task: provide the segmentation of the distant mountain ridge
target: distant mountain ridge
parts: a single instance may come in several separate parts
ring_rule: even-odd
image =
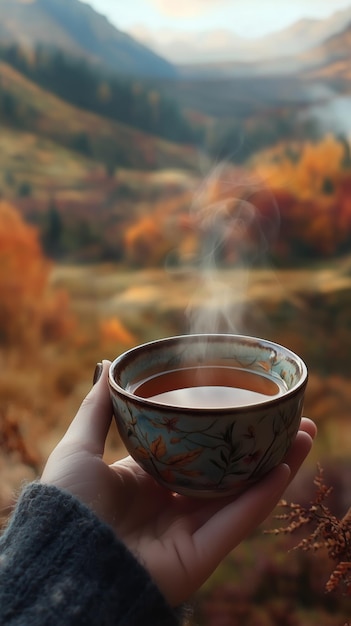
[[[265,61],[302,53],[320,44],[331,36],[340,32],[351,19],[351,1],[349,8],[337,11],[328,18],[324,19],[302,19],[288,27],[265,36],[251,39],[239,36],[232,30],[226,28],[195,33],[184,33],[168,30],[160,31],[155,33],[144,28],[134,29],[131,34],[166,58],[177,65],[224,63],[232,63]]]
[[[339,12],[334,15],[343,15],[345,20],[337,32],[323,38],[321,42],[306,50],[302,49],[293,54],[288,54],[289,45],[284,47],[285,54],[270,58],[264,58],[254,61],[235,61],[187,65],[178,68],[179,75],[184,79],[199,79],[206,80],[222,78],[251,78],[269,76],[298,76],[323,77],[323,68],[328,67],[329,79],[334,72],[345,83],[342,87],[341,91],[350,91],[345,82],[351,77],[351,7],[350,10]],[[303,20],[294,25],[290,28],[301,35],[307,27],[307,21]],[[320,25],[320,32],[328,32],[327,24]],[[332,22],[334,26],[338,23],[335,18]],[[339,63],[338,69],[335,63]]]
[[[64,49],[67,53],[77,55],[111,70],[119,74],[169,78],[175,76],[176,71],[172,64],[127,34],[117,29],[103,16],[98,13],[90,6],[78,0],[0,0],[0,43],[14,43],[34,47],[39,44]]]

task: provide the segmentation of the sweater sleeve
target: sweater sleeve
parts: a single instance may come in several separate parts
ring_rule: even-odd
[[[33,482],[24,489],[8,526],[0,539],[0,623],[5,626],[159,626],[180,626],[180,616],[168,604],[150,577],[148,573],[116,536],[110,527],[99,520],[92,511],[69,494],[53,486]]]

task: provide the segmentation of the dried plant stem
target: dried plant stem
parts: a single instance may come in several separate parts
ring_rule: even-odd
[[[347,511],[345,515],[340,519],[333,515],[325,503],[333,488],[324,484],[324,473],[322,468],[318,465],[318,471],[313,482],[317,487],[314,499],[307,508],[295,503],[288,503],[284,500],[279,503],[285,512],[276,516],[276,519],[287,521],[287,526],[267,531],[271,534],[282,534],[292,533],[306,525],[312,526],[312,530],[309,536],[301,540],[293,549],[300,549],[304,551],[326,549],[329,558],[336,564],[325,586],[326,591],[330,592],[342,587],[347,595],[351,595],[351,506]]]

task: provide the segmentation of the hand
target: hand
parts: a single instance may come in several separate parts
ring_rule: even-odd
[[[201,586],[228,553],[256,528],[271,512],[310,451],[316,428],[312,421],[304,418],[294,444],[283,464],[271,471],[263,480],[235,499],[229,497],[212,500],[195,499],[176,495],[159,485],[137,465],[130,456],[109,466],[102,460],[105,442],[112,417],[112,409],[107,385],[108,361],[104,361],[102,376],[84,400],[76,416],[62,439],[49,457],[41,481],[67,490],[91,508],[102,519],[111,525],[117,535],[129,548],[147,569],[170,604],[176,606],[184,601]]]

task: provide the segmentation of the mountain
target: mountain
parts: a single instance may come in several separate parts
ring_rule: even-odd
[[[285,108],[291,112],[304,108],[307,117],[313,111],[319,119],[325,119],[328,130],[338,129],[350,133],[349,113],[351,104],[351,69],[350,60],[351,38],[351,20],[349,25],[340,32],[328,38],[321,44],[308,51],[291,56],[283,56],[279,59],[264,59],[258,62],[218,63],[184,66],[182,74],[177,81],[165,81],[168,95],[174,98],[184,109],[200,111],[205,114],[218,118],[234,117],[238,119],[256,115],[260,112]],[[316,111],[315,106],[323,107]]]
[[[276,59],[302,53],[320,44],[329,37],[341,31],[351,19],[351,7],[336,12],[326,19],[303,19],[284,29],[259,38],[246,38],[238,36],[234,31],[228,29],[214,30],[203,32],[180,32],[168,30],[158,31],[151,31],[141,27],[133,29],[132,35],[175,64],[183,66],[207,63],[239,62],[253,62],[259,60]]]
[[[314,36],[323,34],[340,23],[339,17],[343,16],[342,28],[336,33],[324,38],[323,41],[305,51],[301,45],[299,50],[293,54],[288,54],[289,45],[284,46],[284,54],[273,58],[262,57],[258,60],[217,62],[198,64],[188,64],[178,68],[179,74],[184,80],[255,79],[267,77],[298,77],[303,80],[300,86],[307,85],[306,79],[319,82],[318,88],[314,85],[308,87],[309,96],[303,86],[304,95],[308,99],[322,98],[328,95],[322,86],[325,78],[327,85],[335,87],[341,92],[350,91],[349,83],[351,75],[350,65],[351,33],[351,7],[350,10],[340,11],[324,23],[320,21],[311,21],[315,23]],[[290,33],[298,34],[302,41],[307,41],[309,32],[307,19],[297,23],[289,29]]]
[[[0,43],[18,43],[27,47],[41,45],[62,49],[69,54],[77,55],[120,74],[153,77],[172,77],[177,73],[173,65],[127,34],[117,29],[103,16],[99,14],[88,5],[78,0],[0,0]]]

